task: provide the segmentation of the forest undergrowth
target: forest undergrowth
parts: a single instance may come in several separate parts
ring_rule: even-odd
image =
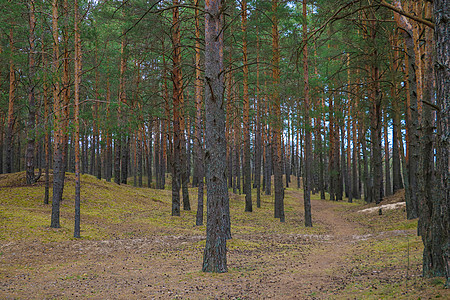
[[[61,229],[49,228],[51,206],[43,204],[44,185],[40,181],[31,187],[26,186],[24,172],[0,176],[0,299],[71,299],[77,297],[99,299],[304,299],[378,299],[382,298],[401,299],[450,298],[450,292],[443,288],[444,279],[425,279],[421,277],[422,242],[416,234],[417,221],[407,221],[404,208],[371,213],[360,213],[362,209],[374,206],[358,200],[354,203],[320,200],[317,194],[312,196],[313,228],[303,226],[303,194],[294,184],[286,192],[285,205],[286,223],[273,218],[273,196],[262,196],[262,207],[254,209],[253,213],[244,212],[244,195],[235,195],[230,192],[232,239],[228,241],[228,274],[201,273],[202,254],[205,242],[205,226],[195,226],[196,188],[190,189],[192,211],[182,211],[181,217],[171,217],[171,193],[169,184],[164,191],[109,183],[89,175],[82,175],[81,205],[82,213],[81,239],[73,239],[74,174],[67,174],[61,212]],[[404,201],[401,192],[384,200],[381,204]]]

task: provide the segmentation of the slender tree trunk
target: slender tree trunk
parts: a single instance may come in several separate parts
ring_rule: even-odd
[[[337,179],[339,171],[336,168],[336,161],[335,163],[336,157],[335,153],[336,151],[335,132],[336,128],[334,114],[334,101],[332,97],[330,97],[329,100],[329,149],[329,187],[330,201],[337,201]]]
[[[138,186],[141,187],[143,186],[143,148],[143,128],[139,128],[137,134],[138,134],[137,141],[137,168]],[[151,152],[147,158],[147,159],[151,160],[152,156]],[[151,175],[151,166],[149,169]]]
[[[210,0],[205,2],[205,88],[206,132],[206,153],[205,157],[207,193],[207,231],[202,270],[206,272],[227,272],[226,243],[227,232],[229,228],[226,220],[227,216],[228,194],[225,170],[226,166],[225,158],[226,152],[225,129],[225,116],[223,98],[224,89],[223,60],[223,34],[222,30],[223,22],[223,0]]]
[[[370,181],[369,172],[369,154],[367,149],[366,140],[366,131],[364,127],[361,129],[362,133],[360,136],[361,138],[361,145],[363,153],[363,170],[364,176],[363,174],[364,195],[364,200],[368,203],[372,202],[373,200],[371,190],[372,190],[372,186]]]
[[[34,172],[35,164],[34,156],[35,148],[35,130],[36,120],[35,113],[36,115],[35,100],[35,63],[35,29],[36,25],[35,10],[35,4],[34,0],[30,0],[28,4],[29,4],[29,47],[28,62],[29,71],[28,104],[28,111],[29,111],[27,127],[27,137],[26,160],[26,181],[28,185],[34,184],[36,180]]]
[[[53,194],[52,205],[51,228],[60,228],[60,201],[62,200],[62,196],[64,183],[64,159],[63,155],[64,147],[62,111],[61,99],[59,95],[60,93],[59,81],[57,79],[53,84],[53,94],[54,116],[54,134],[53,177]],[[53,43],[53,52],[52,71],[54,78],[59,78],[55,75],[59,72],[59,51],[58,6],[58,0],[53,0],[52,7],[52,21]]]
[[[143,135],[143,141],[146,155],[147,159],[147,187],[151,189],[152,183],[152,155],[153,151],[152,140],[152,135],[153,127],[151,122],[148,127],[148,133],[149,141],[147,142],[145,129],[145,125],[144,124],[142,129]],[[157,151],[155,147],[155,149],[155,158],[160,155],[159,150],[157,154]],[[155,136],[156,136],[161,133],[157,132]],[[156,167],[156,161],[155,159],[154,164]],[[158,188],[158,186],[155,187]],[[157,173],[156,171],[155,174]]]
[[[202,86],[200,58],[201,60],[200,30],[199,7],[199,0],[195,0],[195,34],[196,38],[195,47],[195,101],[196,107],[195,130],[195,138],[194,149],[196,162],[198,186],[198,196],[196,218],[196,225],[199,226],[203,225],[204,197],[204,170],[203,153],[202,130],[202,96],[201,92]],[[228,97],[230,97],[230,93],[228,93]],[[227,104],[231,101],[229,99]]]
[[[248,80],[249,73],[248,66],[247,36],[247,4],[246,0],[242,0],[241,3],[242,35],[243,39],[242,42],[243,64],[243,128],[243,150],[244,154],[243,165],[243,169],[244,185],[243,190],[245,194],[245,211],[250,212],[252,211],[251,186],[251,179],[250,156],[250,121],[249,117],[250,113],[250,106]]]
[[[351,120],[352,96],[351,98],[352,92],[350,76],[350,53],[347,56],[347,64],[348,70],[347,75],[348,89],[351,91],[348,95],[348,105],[347,103],[348,108],[347,113],[348,111],[348,117],[346,122],[347,136],[346,154],[347,158],[346,167],[346,182],[345,182],[348,199],[348,202],[351,203],[353,202],[353,182],[352,177],[353,177],[352,166],[352,162],[351,153],[352,155],[350,144],[351,146],[351,127],[352,123]],[[353,144],[353,148],[356,148],[355,144]]]
[[[239,121],[240,121],[239,111],[237,107],[238,95],[239,93],[235,91],[238,87],[235,84],[235,89],[233,95],[233,101],[235,105],[234,112],[234,140],[233,138],[234,144],[233,153],[234,157],[233,164],[234,181],[233,186],[233,193],[236,194],[241,191],[240,182],[240,154],[239,156],[240,150],[240,125]]]
[[[392,162],[393,176],[392,180],[393,186],[393,193],[403,188],[403,182],[402,178],[400,161],[399,142],[399,138],[401,138],[400,109],[398,102],[397,89],[397,84],[395,75],[393,75],[392,81],[391,94],[393,99],[392,103],[393,107],[393,122],[392,145]],[[392,68],[392,73],[395,74],[394,72],[397,71],[398,65],[397,61],[398,59],[398,51],[394,50]],[[393,48],[399,47],[399,43],[398,40],[397,35],[395,33],[393,43]]]
[[[378,65],[378,54],[376,49],[374,49],[371,58],[371,78],[372,82],[371,87],[371,107],[370,112],[371,126],[370,130],[371,134],[372,151],[371,162],[372,192],[372,199],[376,204],[380,203],[383,197],[383,187],[382,180],[383,182],[381,143],[381,96],[379,80],[380,78]],[[374,22],[371,29],[371,41],[375,46],[376,31]]]
[[[182,141],[181,122],[181,106],[182,98],[181,70],[180,33],[180,26],[178,0],[173,0],[172,38],[173,50],[173,67],[172,71],[173,89],[173,139],[172,166],[172,216],[180,216],[180,194],[181,162]]]
[[[113,163],[112,159],[113,157],[112,153],[113,149],[112,144],[111,127],[107,126],[106,139],[106,161],[105,165],[106,173],[106,181],[111,183],[113,168]],[[111,122],[111,114],[110,110],[111,102],[111,96],[109,76],[107,76],[106,81],[106,104],[107,116],[106,116],[108,124],[112,123]],[[116,176],[115,178],[115,182],[120,184],[120,178],[118,178],[118,183],[116,180]],[[114,161],[114,168],[116,164]],[[120,166],[120,162],[119,160],[119,164]]]
[[[47,56],[45,50],[45,44],[42,45],[42,51],[41,55],[42,59],[43,77],[43,90],[44,114],[44,129],[45,133],[44,140],[45,164],[44,169],[45,167],[45,185],[44,200],[44,204],[49,204],[49,200],[50,178],[49,177],[51,145],[50,135],[49,112],[48,86],[47,77],[48,70],[47,69]],[[43,33],[42,31],[41,39],[43,43],[44,43]]]
[[[9,76],[9,96],[8,115],[6,137],[6,154],[5,158],[6,162],[6,173],[11,173],[13,170],[13,155],[12,151],[13,145],[13,129],[15,121],[14,112],[15,96],[16,86],[15,67],[13,57],[13,53],[15,52],[14,43],[13,28],[11,27],[9,31],[9,40],[11,55],[10,53]]]
[[[256,75],[257,79],[256,88],[257,113],[256,119],[255,150],[255,181],[255,186],[257,190],[257,197],[256,201],[257,203],[257,207],[260,208],[261,206],[261,170],[262,148],[262,138],[261,133],[262,129],[261,118],[261,102],[259,82],[260,68],[259,62],[260,58],[260,42],[258,28],[257,31],[257,44],[256,48],[257,54],[257,70]]]
[[[354,102],[352,106],[353,110],[352,121],[352,138],[353,136],[352,149],[352,194],[355,199],[360,199],[359,182],[360,172],[358,171],[360,163],[359,157],[360,157],[358,141],[357,132],[357,126],[358,104],[358,100],[354,98]]]
[[[407,215],[407,219],[413,219],[418,217],[418,185],[417,178],[419,158],[419,134],[418,130],[419,124],[417,82],[415,69],[419,58],[416,59],[416,54],[414,51],[413,28],[409,22],[405,17],[394,12],[394,16],[398,26],[403,29],[403,34],[406,51],[405,63],[406,67],[406,87],[409,93],[407,93],[407,111],[406,116],[407,132],[406,145],[407,149],[406,160],[405,187],[405,196]],[[396,0],[396,5],[401,7],[400,1]]]
[[[185,117],[184,108],[181,112],[180,124],[183,126],[180,126],[181,138],[181,149],[180,153],[181,169],[181,181],[183,201],[183,210],[187,210],[187,211],[191,210],[190,205],[189,194],[188,189],[190,169],[189,156],[187,152],[189,151],[189,137],[184,133],[186,132],[184,124]],[[183,107],[183,93],[181,99],[182,99],[180,107]],[[183,85],[181,81],[181,88]],[[189,126],[187,126],[188,130],[189,132]]]
[[[130,153],[131,133],[129,132],[124,136],[123,137],[121,143],[122,148],[121,153],[122,154],[121,161],[121,183],[123,184],[127,184],[128,182],[129,169],[130,157]]]
[[[74,65],[75,77],[74,79],[75,83],[74,91],[75,105],[75,110],[74,114],[75,124],[75,217],[74,234],[74,238],[80,238],[80,223],[81,219],[80,212],[80,151],[79,146],[80,136],[79,132],[80,128],[79,113],[79,107],[81,75],[81,44],[79,28],[79,23],[78,0],[74,0],[74,8],[75,14],[74,19],[74,23],[75,56],[75,67]]]
[[[318,135],[317,139],[318,139],[319,163],[319,180],[320,198],[325,201],[325,181],[324,183],[325,176],[324,172],[325,172],[324,152],[323,145],[322,132],[322,128],[324,128],[322,120],[322,113],[319,118],[319,126],[320,126]],[[321,99],[321,100],[322,112],[323,110],[323,105],[324,107],[323,99]]]
[[[96,141],[94,152],[95,160],[94,158],[94,163],[96,163],[95,167],[98,179],[101,179],[102,175],[101,165],[100,143],[100,139],[99,120],[99,113],[98,115],[99,104],[98,102],[100,97],[99,94],[99,71],[96,67],[95,74],[95,81],[94,85],[95,91],[95,97],[96,101],[93,108],[94,124],[94,136],[96,136]],[[98,65],[98,45],[96,45],[95,52],[95,64]]]
[[[275,218],[279,218],[281,222],[285,222],[284,207],[284,191],[282,179],[283,172],[282,167],[282,160],[281,137],[282,130],[281,109],[279,89],[280,83],[280,71],[279,67],[280,57],[278,23],[277,13],[278,7],[278,0],[272,0],[272,10],[273,14],[272,19],[272,72],[273,84],[272,107],[272,112],[274,115],[274,120],[272,125],[273,131],[272,140],[272,144],[274,171],[274,188],[275,192],[274,213]]]
[[[303,0],[303,42],[304,46],[303,53],[303,64],[304,78],[305,116],[305,167],[304,190],[304,199],[305,221],[305,227],[312,227],[311,206],[310,193],[311,195],[312,171],[312,145],[311,128],[310,111],[311,107],[309,91],[309,77],[308,68],[307,25],[307,13],[306,0]]]
[[[388,122],[387,117],[387,113],[385,113],[384,122],[384,136],[385,156],[385,196],[388,196],[392,195],[391,177],[390,174],[390,154],[389,147],[388,128],[387,124]]]

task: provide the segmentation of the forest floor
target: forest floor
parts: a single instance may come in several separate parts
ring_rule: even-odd
[[[313,229],[303,226],[303,193],[295,187],[286,190],[285,206],[286,222],[282,223],[273,218],[273,196],[262,196],[262,208],[254,208],[253,213],[244,213],[244,196],[230,193],[232,229],[232,239],[228,241],[228,273],[220,274],[202,273],[201,268],[206,226],[195,226],[195,207],[190,211],[183,211],[181,217],[170,217],[170,190],[155,190],[108,183],[87,175],[82,175],[82,239],[73,239],[73,208],[74,176],[68,173],[61,211],[61,229],[49,229],[51,205],[42,205],[44,190],[42,181],[31,187],[24,186],[24,172],[8,175],[0,175],[0,299],[68,299],[79,298],[102,299],[378,299],[382,298],[403,299],[450,298],[450,291],[443,288],[443,278],[425,279],[421,277],[421,239],[415,235],[416,221],[406,221],[404,208],[366,213],[359,211],[374,206],[358,201],[354,203],[319,200],[315,194],[312,201]],[[402,193],[386,198],[381,204],[403,202]],[[191,188],[191,205],[196,204],[196,189]]]

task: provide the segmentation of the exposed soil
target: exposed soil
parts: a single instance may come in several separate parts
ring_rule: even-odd
[[[397,282],[404,280],[405,274],[395,269],[366,275],[366,279],[354,276],[352,263],[347,258],[360,240],[383,238],[384,233],[360,235],[365,229],[362,224],[352,222],[344,218],[341,210],[337,209],[340,204],[327,201],[312,200],[313,223],[324,225],[327,233],[318,235],[292,234],[235,234],[232,239],[245,242],[243,247],[232,247],[228,253],[229,272],[224,274],[206,274],[201,272],[202,253],[204,236],[144,236],[136,238],[98,241],[78,240],[55,243],[29,242],[16,242],[0,243],[0,299],[64,299],[81,298],[104,299],[307,299],[342,298],[341,291],[349,283],[359,280],[371,280],[375,278]],[[290,195],[301,200],[302,196],[300,192],[289,190]],[[388,235],[404,235],[411,232],[393,231]],[[410,275],[418,275],[419,269],[412,269]]]

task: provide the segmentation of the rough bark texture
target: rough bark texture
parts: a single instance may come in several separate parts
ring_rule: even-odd
[[[11,173],[13,170],[13,129],[15,121],[14,114],[15,95],[16,87],[15,67],[13,58],[13,54],[15,50],[14,43],[13,28],[11,27],[9,31],[9,40],[11,55],[10,53],[9,76],[9,93],[8,114],[6,136],[6,153],[5,157],[6,173]]]
[[[312,175],[312,145],[311,128],[310,111],[311,107],[309,91],[308,57],[307,38],[307,19],[306,0],[303,0],[303,16],[304,20],[303,27],[303,41],[304,45],[303,54],[304,87],[305,104],[304,106],[305,112],[305,166],[304,189],[304,200],[305,222],[305,227],[312,227],[311,206],[311,201],[310,197],[311,193]]]
[[[106,135],[106,139],[105,170],[105,175],[106,181],[110,182],[112,178],[113,168],[113,163],[112,161],[113,157],[112,152],[113,152],[111,131],[109,127],[107,127]],[[111,111],[110,107],[111,103],[111,96],[109,76],[107,76],[106,81],[106,106],[107,114],[106,118],[108,123],[112,122],[111,121]],[[120,183],[120,178],[119,181]]]
[[[196,219],[196,225],[199,226],[203,225],[204,197],[204,166],[203,157],[202,122],[202,98],[201,91],[202,87],[201,80],[200,58],[201,60],[200,47],[200,31],[199,8],[199,0],[195,0],[195,33],[196,37],[195,48],[195,98],[196,109],[195,130],[195,139],[194,148],[197,174],[198,196]]]
[[[405,63],[405,69],[407,81],[406,86],[408,90],[407,99],[407,111],[406,115],[407,133],[406,141],[407,145],[406,155],[405,178],[405,199],[408,219],[413,219],[418,217],[418,185],[417,178],[419,158],[419,134],[418,130],[419,124],[418,99],[417,91],[416,68],[416,60],[419,61],[414,51],[413,29],[410,23],[404,16],[394,13],[395,20],[397,24],[402,30],[406,50]],[[401,9],[400,0],[394,2]]]
[[[371,90],[370,92],[371,98],[370,121],[371,143],[371,162],[372,196],[371,200],[378,204],[380,203],[383,197],[383,187],[382,183],[383,179],[382,162],[381,139],[381,101],[382,97],[380,89],[379,76],[379,71],[377,59],[378,59],[378,54],[376,49],[373,49],[373,53],[371,55],[371,77],[372,83],[370,86]],[[376,33],[375,24],[372,24],[371,35],[371,41],[375,46]]]
[[[262,207],[261,206],[261,172],[262,150],[262,137],[261,130],[262,132],[261,115],[261,109],[262,111],[261,103],[261,99],[259,91],[259,83],[260,65],[259,67],[260,51],[259,34],[257,30],[257,44],[256,48],[257,54],[257,75],[256,73],[257,79],[256,93],[257,108],[255,142],[255,168],[254,179],[255,187],[257,190],[257,196],[256,203],[258,208]]]
[[[34,156],[35,148],[35,130],[36,120],[35,113],[36,115],[35,100],[35,73],[36,69],[35,62],[35,29],[36,25],[35,10],[35,4],[33,0],[29,1],[29,49],[28,60],[29,64],[28,95],[28,110],[29,112],[27,126],[27,137],[26,160],[26,181],[28,185],[34,184],[36,180],[34,172],[35,164]]]
[[[60,214],[60,202],[62,198],[63,186],[64,171],[62,126],[62,109],[59,96],[60,90],[58,80],[53,83],[53,95],[54,117],[54,145],[53,168],[53,194],[52,205],[51,228],[60,228],[59,212]],[[58,72],[59,62],[59,50],[58,17],[58,1],[54,0],[52,4],[52,20],[53,46],[53,50],[52,73],[55,74]]]
[[[244,185],[243,190],[245,194],[245,211],[250,212],[252,211],[251,186],[251,178],[250,155],[250,121],[249,117],[250,113],[250,108],[248,79],[249,75],[248,64],[247,37],[247,4],[246,0],[242,0],[241,3],[242,32],[243,36],[242,46],[243,56],[243,128],[243,151],[244,155],[243,160],[243,169]]]
[[[282,129],[280,95],[279,91],[280,79],[280,71],[279,67],[280,57],[278,23],[277,13],[278,7],[278,0],[272,0],[272,55],[273,53],[272,62],[273,94],[272,97],[272,112],[274,115],[274,119],[272,125],[272,151],[274,175],[274,188],[275,192],[274,209],[274,217],[279,218],[281,222],[285,222],[284,207],[284,189],[282,180],[283,170],[281,136]]]
[[[225,111],[225,105],[223,96],[224,92],[223,57],[223,38],[222,33],[224,0],[205,0],[205,88],[206,144],[205,162],[206,168],[207,202],[207,218],[206,241],[204,253],[202,271],[207,272],[227,272],[226,241],[228,226],[226,219],[229,218],[229,210],[225,207],[229,204],[227,187],[226,168]]]
[[[49,114],[49,102],[48,95],[47,72],[47,56],[42,49],[42,66],[44,70],[43,81],[43,91],[44,113],[44,126],[45,134],[44,141],[45,163],[45,185],[44,200],[44,204],[49,204],[49,199],[50,179],[49,177],[51,145],[50,137]],[[45,49],[44,44],[41,48]]]
[[[79,23],[78,0],[74,0],[74,8],[75,14],[74,19],[74,23],[75,56],[75,64],[74,68],[75,74],[74,79],[75,83],[74,92],[74,101],[75,109],[74,113],[75,129],[75,211],[74,234],[74,238],[80,238],[80,224],[81,220],[80,211],[80,151],[79,147],[80,135],[80,122],[79,118],[80,110],[79,104],[80,94],[81,72],[81,45],[79,27]]]
[[[390,158],[389,143],[388,134],[389,136],[388,129],[388,125],[387,127],[388,122],[385,114],[384,123],[384,136],[385,156],[385,196],[390,196],[392,193],[391,179],[390,172]]]
[[[172,174],[172,216],[180,216],[180,209],[181,165],[182,161],[181,156],[182,146],[181,117],[181,104],[182,90],[181,75],[180,32],[178,0],[173,0],[174,9],[173,7],[172,31],[173,57],[172,82],[173,80],[173,139]]]
[[[426,206],[430,216],[429,223],[423,224],[425,228],[422,235],[424,246],[423,274],[428,277],[437,276],[445,276],[447,280],[447,287],[450,283],[450,215],[450,190],[449,181],[450,162],[449,157],[450,147],[449,143],[450,135],[450,24],[450,6],[448,0],[434,0],[435,40],[436,59],[435,70],[437,93],[437,104],[440,109],[438,112],[438,121],[437,150],[436,177],[434,189],[430,190],[426,202]],[[425,148],[425,153],[433,153]],[[430,140],[427,144],[431,144]]]

